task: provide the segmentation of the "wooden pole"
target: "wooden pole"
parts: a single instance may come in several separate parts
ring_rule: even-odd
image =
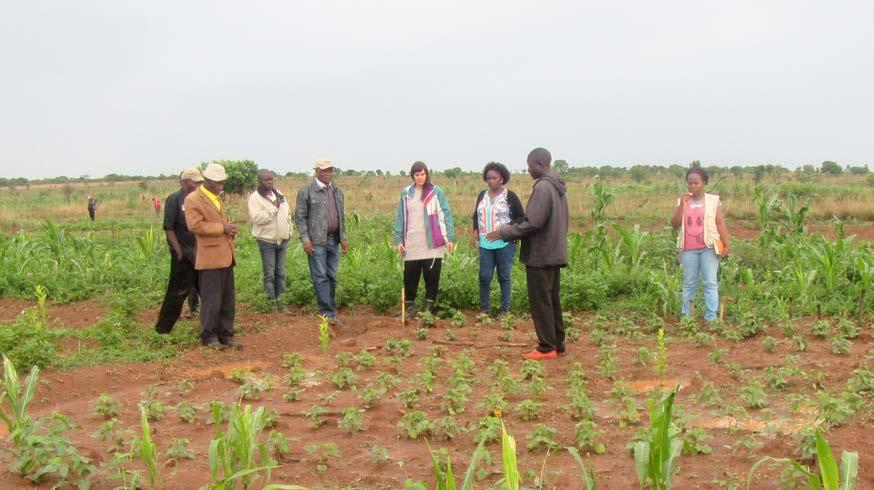
[[[405,291],[403,287],[401,289],[401,320],[403,325],[406,325],[406,319],[405,302],[406,304],[405,297]]]

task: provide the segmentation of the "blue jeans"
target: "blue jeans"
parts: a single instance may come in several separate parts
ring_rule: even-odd
[[[510,308],[511,290],[511,272],[515,255],[516,243],[510,243],[501,249],[491,249],[479,248],[479,258],[480,262],[479,277],[480,311],[485,312],[491,312],[490,298],[491,284],[496,268],[501,292],[501,312],[508,312]]]
[[[681,252],[681,261],[683,276],[683,283],[681,316],[690,316],[690,302],[694,299],[697,292],[699,273],[703,284],[705,308],[704,320],[716,320],[719,302],[717,278],[719,259],[712,247],[703,249],[686,251]]]
[[[286,263],[286,255],[288,244],[288,240],[284,240],[280,243],[269,242],[257,240],[261,257],[264,289],[269,299],[274,300],[285,292],[285,283],[286,275],[285,271]]]
[[[340,252],[339,247],[339,238],[335,235],[328,235],[324,245],[313,244],[313,254],[308,257],[308,263],[318,305],[319,314],[328,317],[336,317],[335,295]]]

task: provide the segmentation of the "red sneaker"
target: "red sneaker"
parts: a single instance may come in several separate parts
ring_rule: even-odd
[[[559,356],[555,350],[544,353],[539,351],[535,349],[535,350],[523,355],[523,359],[539,359],[537,360],[553,359]]]

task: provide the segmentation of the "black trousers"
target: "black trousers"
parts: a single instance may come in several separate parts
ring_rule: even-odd
[[[235,294],[234,271],[233,267],[216,269],[198,270],[201,301],[200,321],[201,325],[201,340],[204,345],[215,340],[225,343],[233,338],[233,325],[235,314]]]
[[[198,275],[191,261],[185,256],[179,261],[171,251],[171,260],[170,273],[167,288],[155,327],[156,332],[167,333],[171,331],[179,317],[186,299],[190,300],[191,294],[196,297],[198,284]]]
[[[442,262],[441,258],[434,259],[409,260],[404,262],[404,288],[406,301],[413,301],[416,299],[418,286],[420,277],[424,276],[425,288],[425,300],[436,301],[438,291]]]
[[[560,267],[526,267],[527,285],[529,300],[530,311],[538,339],[538,345],[537,350],[541,352],[549,352],[555,350],[563,353],[565,349],[565,335],[559,294],[560,290]]]
[[[90,208],[88,208],[88,211],[91,222],[95,220],[96,209]]]

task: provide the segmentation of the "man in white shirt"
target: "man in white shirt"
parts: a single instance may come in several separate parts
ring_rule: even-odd
[[[290,209],[285,196],[274,187],[274,175],[270,170],[260,169],[257,175],[258,188],[250,195],[248,202],[248,211],[252,226],[252,235],[256,238],[261,256],[264,288],[273,311],[289,312],[286,306],[281,303],[280,296],[285,292],[285,277],[286,254],[291,232]]]

